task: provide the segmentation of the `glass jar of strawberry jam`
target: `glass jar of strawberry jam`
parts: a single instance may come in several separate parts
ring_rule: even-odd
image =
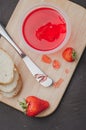
[[[63,10],[57,7],[49,5],[51,4],[43,5],[44,4],[40,5],[39,5],[33,8],[29,11],[28,12],[24,18],[22,24],[22,36],[24,40],[24,42],[29,48],[30,49],[36,51],[34,52],[47,53],[52,53],[57,51],[61,49],[67,42],[70,36],[71,31],[70,27],[70,23],[68,17]]]

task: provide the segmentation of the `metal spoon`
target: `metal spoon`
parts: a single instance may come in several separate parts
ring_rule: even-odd
[[[52,79],[50,78],[40,70],[40,68],[27,56],[26,55],[18,46],[13,40],[6,30],[2,24],[0,24],[0,34],[13,46],[22,59],[26,65],[27,67],[38,82],[45,87],[48,87],[52,85]]]

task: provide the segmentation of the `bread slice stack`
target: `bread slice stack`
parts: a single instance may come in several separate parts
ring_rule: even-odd
[[[9,56],[7,52],[6,52],[2,49],[0,49],[0,93],[4,96],[8,98],[11,98],[17,95],[18,95],[18,94],[20,91],[22,87],[22,82],[21,77],[16,66],[14,64],[11,57]]]

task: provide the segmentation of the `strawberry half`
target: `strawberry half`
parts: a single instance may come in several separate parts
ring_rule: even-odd
[[[23,101],[25,102],[20,102],[20,104],[27,116],[31,116],[32,117],[37,115],[49,107],[49,102],[41,99],[35,96],[29,96]]]
[[[70,48],[66,48],[63,52],[62,55],[65,60],[69,62],[71,62],[75,61],[77,57],[76,52],[72,47],[68,47]]]

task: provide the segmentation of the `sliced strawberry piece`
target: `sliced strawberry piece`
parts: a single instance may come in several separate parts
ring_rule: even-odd
[[[59,69],[61,65],[59,61],[57,60],[53,60],[53,63],[52,64],[54,69]]]
[[[42,56],[42,61],[49,64],[53,61],[52,60],[49,56],[45,55]]]

